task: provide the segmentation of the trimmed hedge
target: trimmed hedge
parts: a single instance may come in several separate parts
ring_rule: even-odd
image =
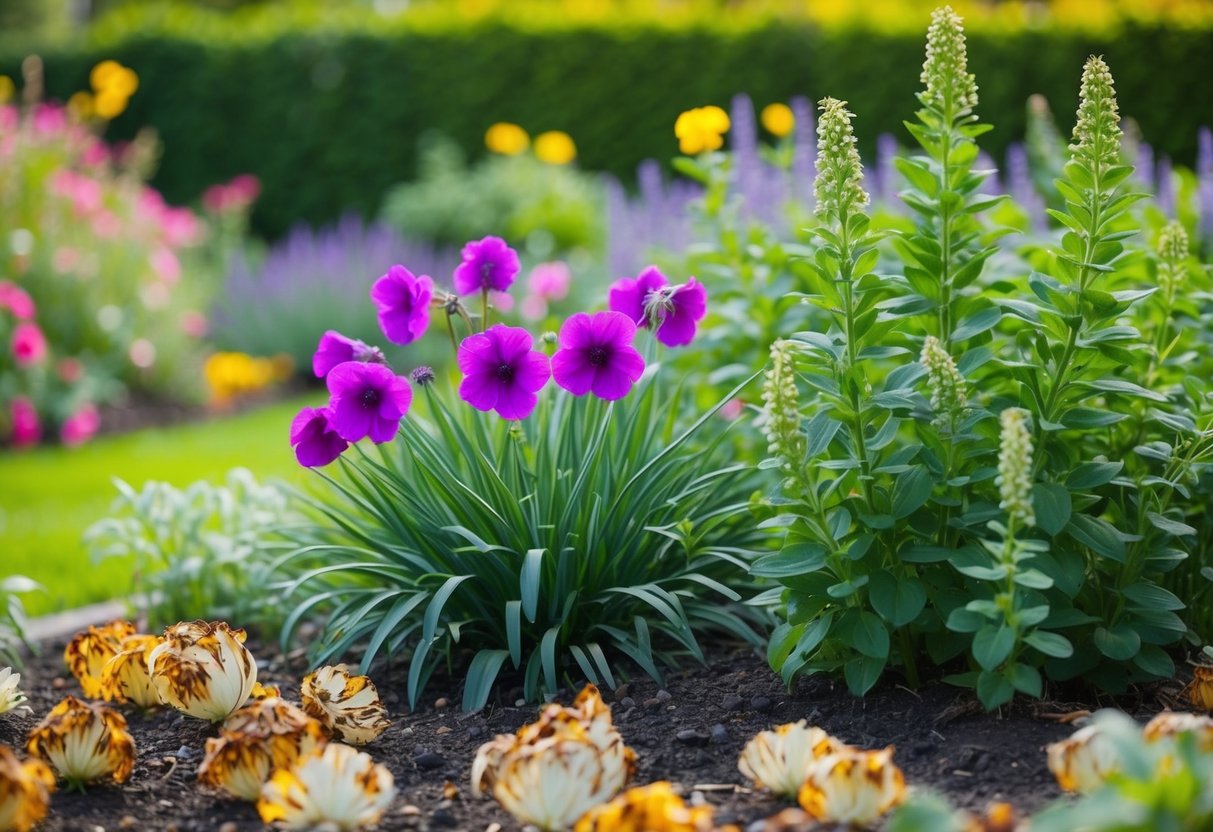
[[[578,143],[581,165],[630,177],[645,157],[670,158],[677,152],[671,126],[680,110],[707,103],[725,105],[736,92],[748,92],[759,106],[800,94],[817,99],[827,94],[850,100],[865,156],[884,130],[906,139],[901,123],[915,109],[924,36],[842,29],[820,30],[802,22],[769,23],[740,29],[576,26],[529,30],[487,21],[451,29],[388,28],[383,34],[291,32],[264,42],[204,43],[181,35],[133,36],[107,47],[56,48],[43,53],[49,96],[61,99],[86,86],[88,70],[98,59],[113,57],[138,71],[142,84],[128,111],[111,126],[111,137],[124,139],[143,123],[157,127],[166,147],[155,183],[172,201],[192,201],[207,184],[247,171],[259,175],[265,188],[253,218],[256,230],[275,237],[297,221],[328,222],[351,208],[372,215],[387,187],[414,174],[418,137],[428,129],[446,133],[474,155],[481,153],[483,132],[495,120],[515,121],[531,131],[566,129]],[[980,116],[997,127],[981,141],[996,157],[1023,131],[1027,95],[1042,92],[1050,101],[1064,131],[1072,121],[1082,63],[1089,53],[1104,53],[1116,77],[1124,114],[1135,118],[1156,150],[1188,163],[1194,155],[1197,129],[1213,114],[1213,78],[1213,42],[1208,31],[1129,26],[1114,35],[1021,29],[1005,35],[986,30],[970,32],[969,55],[981,91]],[[21,57],[11,52],[0,58],[0,72],[15,74]]]

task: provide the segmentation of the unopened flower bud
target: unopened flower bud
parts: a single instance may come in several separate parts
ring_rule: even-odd
[[[771,455],[782,458],[788,465],[795,466],[800,462],[805,450],[805,441],[800,429],[801,421],[797,389],[795,381],[795,364],[792,343],[781,339],[773,343],[770,350],[771,362],[770,368],[765,372],[762,397],[764,404],[763,426]]]
[[[1080,90],[1080,102],[1070,150],[1074,157],[1090,164],[1112,165],[1117,163],[1120,157],[1122,132],[1119,126],[1119,115],[1113,79],[1107,64],[1100,57],[1090,56],[1084,67]]]
[[[855,115],[846,109],[846,102],[827,97],[818,102],[822,113],[817,125],[818,143],[817,173],[815,183],[816,214],[824,218],[845,215],[868,204],[869,198],[862,185],[863,178],[862,167],[851,122]]]
[[[968,405],[964,385],[964,380],[958,370],[954,360],[935,336],[926,336],[919,361],[927,369],[927,382],[930,393],[931,406],[935,414],[934,423],[941,426],[950,423],[950,417],[954,417]]]
[[[435,378],[435,374],[432,368],[425,365],[423,365],[416,368],[410,373],[410,377],[413,382],[419,385],[424,386],[433,382]]]
[[[1001,433],[997,481],[1000,491],[1000,508],[1006,511],[1011,519],[1028,526],[1036,525],[1031,493],[1033,474],[1033,441],[1027,425],[1028,412],[1019,408],[1008,408],[1001,413]]]

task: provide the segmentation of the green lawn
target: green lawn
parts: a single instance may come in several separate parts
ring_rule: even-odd
[[[289,422],[301,406],[318,404],[323,394],[317,394],[235,416],[221,417],[208,422],[102,438],[77,449],[50,447],[23,453],[0,453],[0,575],[24,574],[40,582],[48,591],[27,596],[26,607],[31,614],[41,614],[110,598],[129,590],[129,565],[115,558],[93,566],[81,543],[81,535],[90,524],[104,516],[114,498],[113,478],[121,478],[139,488],[146,480],[164,480],[181,487],[199,479],[220,482],[231,467],[244,466],[260,479],[277,478],[300,484],[306,474],[296,463],[288,443]]]

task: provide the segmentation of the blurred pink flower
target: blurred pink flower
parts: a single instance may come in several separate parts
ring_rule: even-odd
[[[514,298],[507,293],[498,291],[491,291],[489,294],[490,302],[493,308],[501,312],[510,312],[514,307],[515,303]]]
[[[129,358],[134,365],[142,369],[148,369],[154,365],[156,358],[156,348],[148,339],[140,338],[132,342],[128,350]]]
[[[546,300],[541,296],[533,294],[529,294],[522,299],[520,306],[520,311],[522,316],[527,320],[536,321],[544,319],[547,315],[548,309]]]
[[[70,357],[66,357],[59,360],[56,365],[56,371],[60,379],[66,383],[71,384],[78,382],[83,377],[84,371],[82,363],[77,359]]]
[[[108,148],[103,141],[98,140],[94,140],[87,145],[82,155],[82,160],[85,165],[92,167],[99,167],[107,163],[110,159],[110,153]]]
[[[79,216],[89,215],[101,209],[103,204],[103,193],[101,184],[95,180],[68,169],[60,169],[52,175],[50,184],[52,192],[71,201],[75,212]]]
[[[212,185],[205,190],[202,197],[203,206],[209,213],[220,213],[245,209],[259,196],[261,188],[258,178],[250,174],[241,174],[226,183]]]
[[[261,184],[259,179],[254,175],[246,173],[235,176],[228,184],[229,190],[246,204],[250,204],[258,198],[261,192]]]
[[[68,125],[67,113],[64,108],[56,104],[40,103],[34,107],[32,121],[35,131],[41,133],[55,133],[64,132]]]
[[[165,207],[160,216],[160,224],[165,242],[173,248],[193,245],[201,241],[202,234],[202,227],[194,213],[190,209],[181,207]]]
[[[0,279],[0,310],[6,309],[10,312],[19,320],[29,320],[33,318],[35,313],[35,306],[31,297],[21,287],[10,281]]]
[[[745,408],[745,403],[742,399],[734,398],[725,403],[718,412],[719,416],[724,419],[730,421],[736,420],[744,414]]]
[[[159,278],[167,284],[173,285],[179,281],[181,276],[181,265],[179,259],[171,249],[164,247],[156,247],[149,257],[152,268]]]
[[[122,232],[122,220],[115,214],[108,210],[102,210],[92,217],[92,230],[97,237],[104,240],[110,240],[118,238]]]
[[[40,363],[45,359],[47,351],[47,345],[45,337],[37,324],[30,321],[23,321],[14,328],[11,340],[11,348],[14,359],[19,366],[26,367]]]
[[[82,444],[95,435],[100,426],[100,417],[98,411],[91,403],[86,403],[64,422],[60,431],[60,437],[64,445],[74,447]]]
[[[537,264],[532,270],[527,283],[532,293],[545,300],[558,300],[567,297],[571,281],[571,273],[567,264],[560,261]]]
[[[10,439],[14,447],[23,447],[38,443],[41,436],[41,429],[37,412],[32,402],[26,397],[19,396],[14,398],[10,405],[11,429]]]
[[[180,324],[183,332],[191,337],[200,338],[206,335],[208,327],[208,320],[204,314],[196,310],[188,310],[182,315]]]
[[[73,248],[64,246],[57,249],[52,256],[52,266],[59,274],[67,274],[75,270],[81,259],[80,252]]]
[[[0,129],[7,131],[13,130],[19,124],[19,113],[17,108],[12,105],[0,105]]]

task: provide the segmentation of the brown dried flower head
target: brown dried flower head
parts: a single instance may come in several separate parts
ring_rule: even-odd
[[[351,676],[346,665],[325,666],[305,677],[301,685],[302,708],[335,736],[345,742],[355,745],[366,745],[384,732],[391,724],[375,686],[367,676]]]
[[[28,832],[46,816],[51,795],[55,789],[55,777],[49,767],[39,759],[30,759],[22,763],[10,747],[0,745],[0,830],[15,832]]]
[[[92,626],[79,633],[67,644],[64,654],[64,660],[87,698],[96,699],[108,698],[102,679],[102,673],[107,662],[123,649],[122,644],[124,639],[136,633],[135,625],[126,621],[117,620],[104,625]]]
[[[130,775],[135,761],[135,746],[122,715],[104,705],[85,702],[70,695],[54,707],[50,712],[29,734],[27,748],[29,753],[48,762],[61,777],[75,786],[107,780],[122,784]]]
[[[222,721],[249,699],[257,680],[256,662],[243,643],[246,637],[243,629],[232,629],[224,622],[199,621],[178,623],[166,629],[162,642],[153,649],[148,660],[151,678],[161,701],[186,714],[214,722]]]

